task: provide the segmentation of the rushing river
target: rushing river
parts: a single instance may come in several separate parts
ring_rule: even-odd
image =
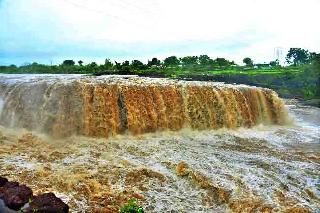
[[[111,135],[107,138],[94,138],[89,135],[58,138],[24,128],[4,125],[0,127],[0,174],[28,185],[37,193],[52,191],[70,205],[72,212],[116,212],[130,198],[137,198],[147,212],[319,212],[320,206],[320,108],[302,106],[298,102],[287,101],[285,107],[290,112],[284,125],[256,123],[252,126],[233,128],[224,127],[205,130],[197,130],[186,127],[174,131],[169,129],[145,134],[132,135],[128,133]],[[0,100],[0,109],[3,115],[4,100]],[[17,78],[13,81],[16,85]]]

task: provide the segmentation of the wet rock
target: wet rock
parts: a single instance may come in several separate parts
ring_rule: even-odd
[[[7,182],[1,187],[0,188],[0,199],[4,199],[3,198],[7,189],[10,188],[19,186],[19,183],[17,182]]]
[[[176,167],[176,172],[178,176],[187,176],[189,173],[190,172],[189,167],[187,163],[183,161],[181,161],[181,163],[180,161]]]
[[[32,190],[28,187],[24,185],[19,185],[21,186],[17,186],[8,188],[7,187],[4,193],[3,200],[7,207],[14,210],[18,210],[27,203],[28,203],[31,198],[32,200],[33,194]]]
[[[46,193],[35,197],[30,203],[28,208],[26,210],[27,213],[31,213],[37,211],[35,212],[42,213],[65,213],[69,212],[69,206],[63,202],[60,198],[58,198],[53,194],[55,193]]]
[[[0,187],[4,186],[8,181],[9,180],[5,178],[0,176]]]
[[[12,181],[14,182],[9,181],[11,182],[4,183],[6,184],[2,187],[7,188],[11,188],[19,186],[19,183],[17,182]]]

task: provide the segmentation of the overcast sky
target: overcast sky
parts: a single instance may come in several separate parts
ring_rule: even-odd
[[[256,62],[268,62],[274,59],[274,48],[279,47],[283,48],[283,56],[289,47],[301,47],[313,51],[320,52],[320,29],[319,25],[320,15],[320,0],[156,0],[0,0],[0,64],[15,64],[20,65],[27,62],[54,63],[60,63],[65,59],[102,62],[106,57],[114,60],[139,59],[145,61],[150,58],[157,57],[162,59],[167,56],[175,55],[180,56],[206,54],[214,58],[223,56],[240,63],[244,57],[249,56]]]

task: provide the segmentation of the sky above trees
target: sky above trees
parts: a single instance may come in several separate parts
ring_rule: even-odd
[[[44,64],[60,63],[65,59],[83,60],[85,63],[91,61],[103,62],[106,57],[112,60],[128,60],[138,59],[144,61],[153,57],[163,58],[170,55],[184,56],[206,54],[213,58],[222,57],[241,63],[244,57],[251,57],[254,61],[261,62],[274,60],[274,47],[283,47],[283,58],[290,47],[301,47],[317,53],[320,49],[320,29],[318,25],[320,0],[226,0],[222,1],[218,0],[44,0],[0,0],[0,65],[17,64],[36,61]]]

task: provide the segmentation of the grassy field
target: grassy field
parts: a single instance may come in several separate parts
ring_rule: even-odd
[[[293,98],[297,98],[305,100],[316,99],[320,99],[319,71],[320,69],[318,64],[305,65],[301,66],[276,67],[265,69],[256,69],[237,66],[217,69],[209,66],[203,66],[199,65],[195,66],[183,66],[161,67],[151,67],[147,69],[139,70],[130,69],[126,70],[107,70],[101,65],[95,67],[74,65],[72,66],[66,66],[58,65],[50,66],[38,64],[33,64],[28,66],[22,67],[8,66],[10,67],[0,67],[0,73],[17,73],[30,74],[34,73],[67,74],[91,74],[95,75],[124,74],[132,74],[153,77],[164,77],[176,79],[183,79],[207,81],[220,81],[228,83],[237,83],[271,88],[277,92],[283,97]]]

